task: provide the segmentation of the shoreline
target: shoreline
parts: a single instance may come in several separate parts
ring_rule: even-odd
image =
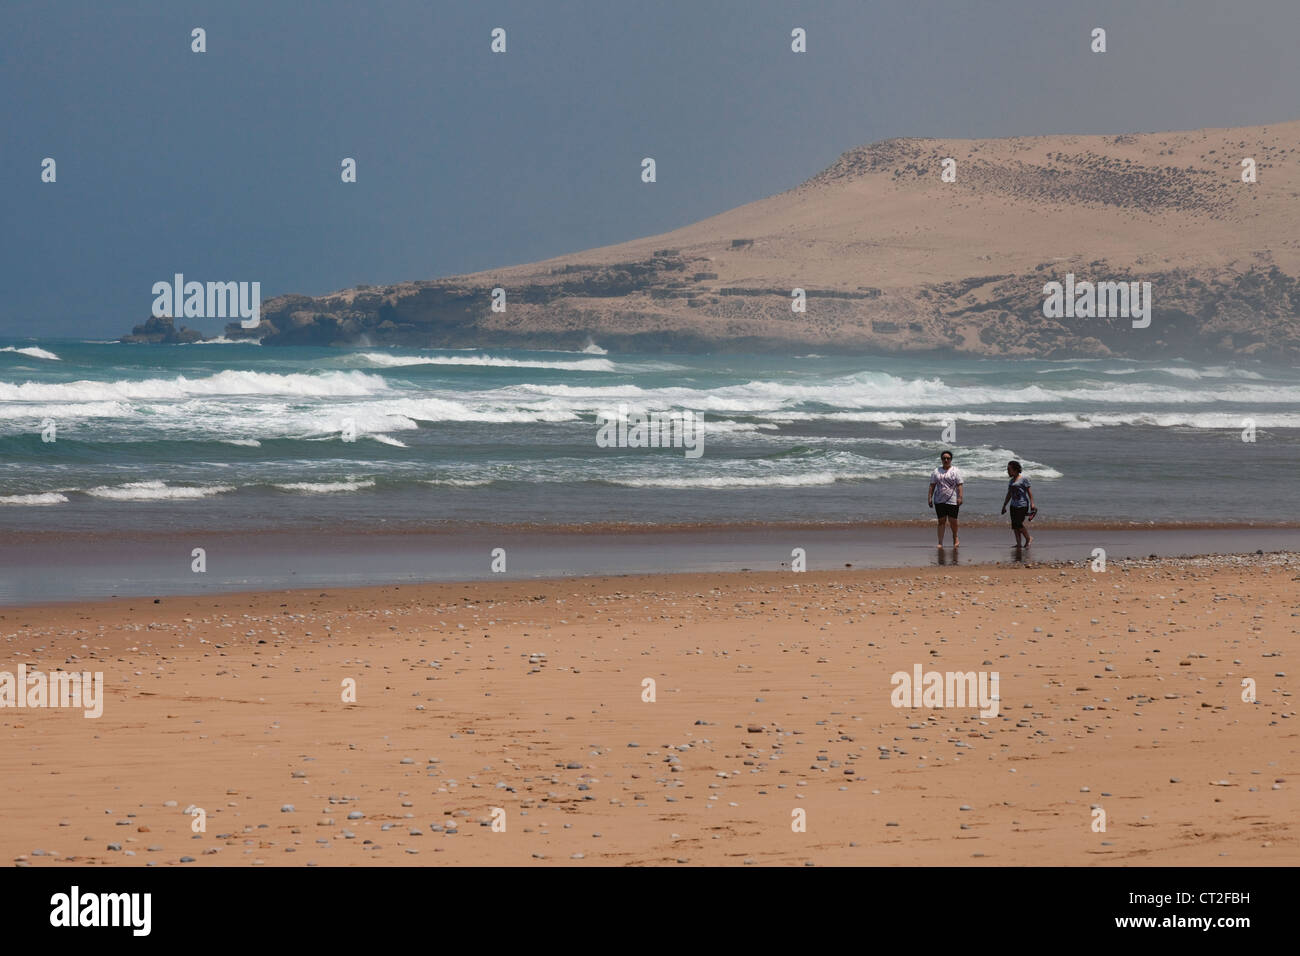
[[[945,557],[929,564],[812,568],[799,572],[783,568],[727,568],[706,572],[691,570],[669,571],[592,572],[588,574],[532,576],[494,575],[460,579],[421,579],[335,584],[296,584],[291,587],[215,588],[210,591],[131,593],[86,597],[68,597],[17,604],[0,599],[0,623],[9,615],[34,611],[73,610],[83,613],[114,608],[128,602],[152,601],[155,606],[167,601],[223,600],[230,601],[258,601],[270,597],[332,597],[344,594],[372,598],[383,592],[424,589],[444,589],[461,593],[470,588],[572,584],[597,585],[675,582],[706,577],[728,583],[776,575],[794,582],[835,580],[835,575],[862,576],[870,580],[927,571],[991,570],[1052,571],[1088,571],[1092,563],[1089,559],[1038,561],[1030,555],[1021,561],[949,561]],[[1209,551],[1197,554],[1173,554],[1107,558],[1104,570],[1123,572],[1155,567],[1300,567],[1300,550],[1285,549],[1266,551]]]
[[[385,529],[239,532],[199,532],[9,535],[0,546],[0,608],[118,597],[204,595],[293,589],[519,580],[559,580],[645,574],[789,571],[796,559],[812,571],[1092,561],[1101,550],[1109,560],[1170,556],[1288,552],[1300,549],[1300,531],[1290,526],[1255,526],[1068,528],[1043,524],[1039,519],[1032,548],[1016,551],[1007,525],[961,524],[961,548],[936,548],[934,522],[914,525],[809,525],[679,526],[669,530],[510,530],[500,527],[417,532]],[[202,551],[202,571],[194,555]]]
[[[870,531],[874,529],[897,529],[934,528],[936,520],[932,518],[878,519],[855,521],[766,521],[672,522],[598,521],[578,523],[453,521],[384,525],[380,527],[343,523],[332,529],[320,526],[243,529],[233,533],[252,537],[329,536],[340,532],[357,536],[431,536],[498,533],[507,534],[599,535],[604,534],[682,534],[737,531]],[[1043,518],[1037,524],[1063,531],[1187,531],[1300,530],[1300,521],[1256,521],[1195,519],[1191,520],[1113,521]],[[23,529],[6,531],[0,553],[6,546],[47,541],[111,540],[148,541],[214,533],[212,529],[198,527],[181,530],[39,530]],[[1006,515],[961,517],[960,528],[1009,528]]]

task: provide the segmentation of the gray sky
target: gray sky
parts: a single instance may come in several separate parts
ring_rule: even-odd
[[[356,284],[430,278],[535,260],[669,230],[797,185],[853,146],[897,136],[991,137],[1056,133],[1094,134],[1261,124],[1300,119],[1300,3],[1295,0],[984,0],[980,2],[713,0],[397,0],[288,2],[284,0],[6,0],[0,15],[0,245],[5,277],[0,336],[114,338],[150,314],[152,284],[182,271],[188,280],[260,280],[264,298],[288,292],[319,294]],[[1091,54],[1088,34],[1097,25],[1108,30],[1108,53]],[[490,53],[490,30],[507,29],[508,53]],[[340,160],[357,159],[358,183],[340,183]],[[808,53],[790,52],[790,30],[807,29]],[[640,160],[656,158],[658,183],[640,182]],[[208,52],[190,52],[190,30],[206,28]],[[57,159],[57,184],[40,182],[41,160]],[[219,332],[221,320],[192,320],[204,332]]]

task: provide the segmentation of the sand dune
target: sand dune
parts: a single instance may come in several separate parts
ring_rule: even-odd
[[[896,139],[854,149],[799,187],[660,235],[509,268],[433,281],[351,289],[320,297],[284,296],[266,302],[260,329],[227,328],[230,337],[258,337],[268,344],[508,345],[577,348],[594,338],[615,351],[707,348],[737,351],[829,347],[867,351],[947,350],[986,355],[1098,355],[1149,356],[1300,355],[1300,237],[1300,121],[1267,126],[1111,136],[1051,136],[989,140]],[[1069,273],[1088,281],[1151,281],[1155,292],[1151,328],[1135,330],[1128,318],[1050,319],[1043,317],[1043,285]],[[491,289],[506,289],[507,312],[491,312]],[[1254,159],[1258,181],[1242,182],[1242,159]],[[807,312],[792,312],[792,289],[807,294]],[[941,181],[945,157],[955,160],[955,182]]]

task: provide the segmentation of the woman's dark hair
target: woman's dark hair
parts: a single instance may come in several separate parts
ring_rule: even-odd
[[[1022,468],[1021,463],[1017,460],[1008,461],[1008,467],[1014,471],[1018,475],[1022,473]]]

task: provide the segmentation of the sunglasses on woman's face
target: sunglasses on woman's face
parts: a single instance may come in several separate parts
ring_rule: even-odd
[[[951,456],[942,456],[941,460],[944,461],[952,461]]]

